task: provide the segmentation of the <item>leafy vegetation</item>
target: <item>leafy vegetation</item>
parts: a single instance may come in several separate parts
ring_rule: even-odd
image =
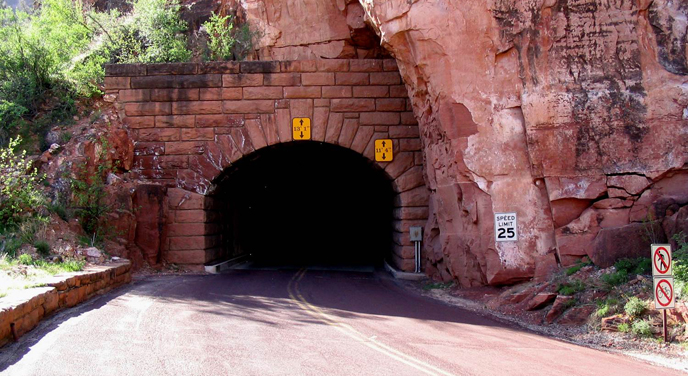
[[[677,243],[677,249],[673,251],[672,258],[672,268],[674,279],[674,288],[677,299],[686,299],[686,286],[688,283],[688,247],[687,236],[682,232],[673,236],[673,238]]]
[[[625,270],[628,275],[649,275],[651,272],[651,259],[647,257],[642,257],[634,259],[624,258],[617,261],[614,265],[617,271],[621,270]]]
[[[443,283],[439,282],[433,283],[429,283],[425,284],[422,288],[425,290],[442,289],[446,289],[451,288],[454,284],[453,280],[449,282]]]
[[[615,298],[608,298],[604,300],[597,301],[597,309],[595,315],[599,318],[607,317],[614,314],[618,312],[619,308],[619,300]]]
[[[17,226],[25,219],[32,214],[35,208],[44,202],[44,198],[38,189],[39,178],[35,169],[27,158],[25,151],[19,153],[15,150],[21,141],[21,137],[10,140],[8,147],[0,149],[0,231],[4,231]]]
[[[45,241],[39,241],[34,244],[38,254],[44,257],[47,257],[50,253],[50,245]]]
[[[608,288],[610,288],[621,285],[628,281],[628,271],[621,269],[623,270],[617,270],[612,273],[602,274],[601,278]]]
[[[564,295],[573,295],[578,292],[584,291],[586,288],[585,283],[579,280],[575,280],[569,283],[563,283],[559,285],[557,290],[559,294]]]
[[[114,170],[114,165],[105,157],[109,146],[106,138],[101,138],[100,142],[102,146],[100,153],[97,157],[98,161],[95,171],[90,171],[85,165],[79,172],[76,178],[71,180],[71,186],[74,198],[74,207],[76,216],[80,219],[81,226],[89,237],[81,242],[91,246],[99,245],[110,234],[111,229],[103,220],[104,216],[108,214],[112,209],[105,201],[106,195],[105,186],[107,174]]]
[[[651,325],[649,321],[645,320],[637,320],[632,323],[631,328],[631,332],[636,335],[640,337],[648,337],[652,336]]]
[[[186,37],[188,26],[180,17],[181,6],[178,0],[132,0],[130,13],[123,14],[116,10],[100,12],[78,0],[40,0],[39,5],[29,11],[0,8],[0,144],[6,143],[9,136],[21,130],[42,131],[71,118],[76,112],[73,99],[83,96],[89,97],[100,93],[106,63],[155,63],[188,61],[195,55]],[[214,14],[205,24],[210,58],[218,60],[241,59],[251,50],[254,36],[247,24],[235,28],[233,17]],[[45,114],[36,119],[39,110]],[[32,124],[27,125],[29,118]]]
[[[208,35],[208,47],[210,51],[210,58],[213,60],[230,60],[233,54],[232,50],[235,43],[235,40],[232,35],[233,24],[232,15],[221,16],[213,12],[209,20],[203,24]]]
[[[648,308],[645,302],[637,297],[631,297],[624,306],[624,310],[626,314],[633,318],[638,317]]]

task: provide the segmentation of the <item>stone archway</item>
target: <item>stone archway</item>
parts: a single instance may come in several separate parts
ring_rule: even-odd
[[[161,249],[165,260],[200,269],[204,263],[227,256],[222,239],[222,228],[218,224],[219,213],[214,181],[225,169],[245,156],[274,144],[292,142],[291,118],[308,117],[312,119],[312,141],[333,144],[350,149],[372,160],[374,140],[384,138],[393,139],[395,160],[378,164],[394,182],[396,193],[393,216],[394,240],[393,263],[404,271],[413,269],[413,247],[408,237],[408,227],[414,225],[424,226],[428,216],[428,191],[424,184],[422,147],[417,124],[394,60],[308,60],[304,61],[231,62],[194,64],[111,65],[106,68],[106,93],[115,95],[121,114],[136,143],[134,175],[167,188],[166,217]]]

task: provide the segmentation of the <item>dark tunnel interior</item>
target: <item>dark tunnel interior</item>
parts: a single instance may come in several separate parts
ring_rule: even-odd
[[[225,224],[226,243],[233,255],[249,253],[254,264],[263,266],[308,267],[338,267],[380,266],[391,251],[394,190],[391,181],[382,169],[366,158],[356,152],[336,145],[307,141],[300,141],[271,146],[244,157],[232,166],[221,180],[219,194],[226,203]]]

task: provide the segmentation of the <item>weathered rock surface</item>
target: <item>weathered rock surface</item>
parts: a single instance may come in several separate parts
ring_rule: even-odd
[[[241,2],[246,19],[253,30],[258,31],[256,47],[259,51],[259,58],[263,60],[288,60],[322,58],[375,58],[388,54],[381,46],[378,36],[364,21],[365,13],[361,5],[355,0],[302,0],[297,2],[276,0],[246,0]]]
[[[554,301],[557,297],[557,293],[539,293],[530,300],[526,309],[528,311],[540,309],[546,306]]]
[[[681,2],[548,0],[451,2],[390,0],[361,0],[371,22],[380,33],[382,43],[395,57],[410,94],[422,134],[431,199],[431,216],[425,231],[429,272],[437,279],[455,278],[463,285],[502,284],[539,276],[556,267],[555,255],[566,266],[589,254],[605,264],[620,256],[642,254],[646,241],[631,248],[613,249],[626,234],[640,241],[644,219],[661,220],[687,204],[688,189],[683,177],[688,156],[688,70],[686,64],[686,20],[688,6]],[[519,242],[494,243],[493,213],[515,211],[519,214]]]

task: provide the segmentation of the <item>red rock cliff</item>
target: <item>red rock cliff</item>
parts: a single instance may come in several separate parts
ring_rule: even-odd
[[[425,231],[426,271],[443,280],[458,279],[462,285],[505,284],[546,275],[560,264],[570,265],[586,255],[603,267],[620,257],[645,255],[649,241],[663,241],[680,230],[688,231],[688,70],[686,45],[688,6],[685,2],[664,0],[525,0],[521,1],[373,0],[289,0],[246,0],[241,2],[252,25],[263,32],[259,45],[262,59],[287,59],[371,56],[377,54],[365,22],[376,30],[383,46],[396,58],[419,120],[424,148],[427,184],[431,191],[431,217]],[[494,212],[518,212],[519,242],[508,243],[494,242]]]

